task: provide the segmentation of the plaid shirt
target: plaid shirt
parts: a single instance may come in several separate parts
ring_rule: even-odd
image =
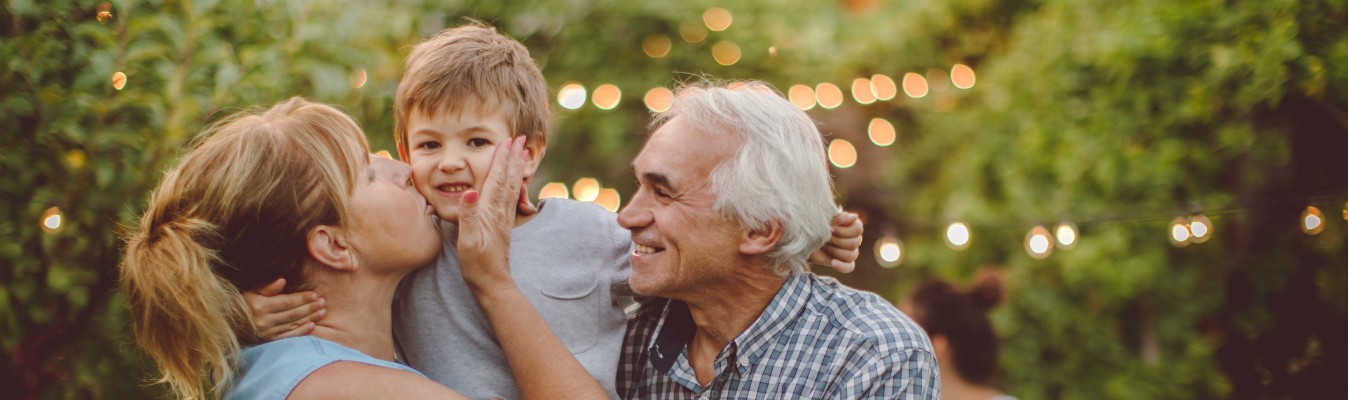
[[[663,299],[642,303],[630,317],[616,384],[619,394],[628,399],[860,399],[938,399],[940,378],[930,342],[920,326],[876,294],[849,289],[831,278],[805,273],[790,277],[755,323],[720,351],[714,363],[715,377],[706,388],[698,383],[685,346],[696,330],[685,302]]]

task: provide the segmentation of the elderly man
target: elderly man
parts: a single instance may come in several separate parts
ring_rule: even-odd
[[[655,132],[632,165],[640,187],[618,219],[632,233],[631,286],[637,293],[661,299],[642,302],[629,323],[617,384],[620,395],[635,399],[732,398],[736,399],[903,398],[938,398],[938,368],[929,340],[913,321],[877,295],[852,289],[806,271],[807,257],[830,237],[830,220],[838,211],[827,169],[822,138],[812,120],[764,83],[748,82],[726,86],[700,85],[680,88],[670,110],[657,116]]]

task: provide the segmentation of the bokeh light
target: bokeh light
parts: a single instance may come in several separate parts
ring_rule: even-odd
[[[684,24],[679,28],[680,35],[687,43],[699,43],[706,39],[708,32],[702,25],[694,24]]]
[[[1048,230],[1042,225],[1037,225],[1028,232],[1025,239],[1025,247],[1027,254],[1036,259],[1043,259],[1047,257],[1051,254],[1053,246],[1053,240],[1050,235]]]
[[[392,159],[391,154],[388,150],[380,150],[375,153],[375,156],[382,157],[388,159]]]
[[[828,147],[828,153],[830,162],[835,166],[843,169],[852,167],[857,162],[857,153],[855,147],[849,142],[843,139],[836,139],[831,141]]]
[[[658,112],[662,112],[666,111],[671,107],[673,95],[669,89],[662,87],[657,87],[648,91],[643,98],[644,103],[651,111]]]
[[[1064,250],[1069,250],[1075,247],[1078,241],[1078,230],[1076,225],[1070,221],[1062,221],[1056,225],[1054,232],[1054,236],[1057,248]]]
[[[565,184],[558,182],[550,182],[542,187],[538,195],[539,199],[550,198],[568,198],[569,196],[568,190]]]
[[[577,83],[568,83],[558,93],[557,97],[559,105],[567,109],[575,110],[580,108],[585,103],[587,94],[585,87]]]
[[[909,72],[911,73],[906,73],[903,79],[903,87],[905,94],[912,98],[921,98],[927,95],[929,90],[926,80],[919,74]]]
[[[816,100],[820,106],[826,109],[832,109],[837,107],[842,104],[844,98],[841,89],[837,86],[831,83],[826,82],[816,85],[815,92]]]
[[[63,226],[63,215],[61,211],[58,207],[52,207],[44,211],[41,218],[41,227],[43,231],[49,234],[54,234],[59,232]]]
[[[778,54],[777,47],[775,46],[771,46],[768,48],[768,52],[770,56],[770,57],[775,58],[777,57],[777,52]]]
[[[882,118],[875,118],[870,121],[868,128],[868,135],[871,141],[878,146],[884,147],[892,145],[896,140],[896,130],[892,123]]]
[[[111,80],[112,84],[115,89],[119,91],[123,89],[127,82],[127,76],[122,72],[118,71],[113,74]]]
[[[101,24],[105,24],[112,19],[112,15],[110,11],[98,11],[96,15],[97,21]]]
[[[1192,235],[1189,229],[1188,219],[1182,217],[1176,217],[1170,225],[1168,237],[1171,243],[1177,247],[1185,247],[1189,245]]]
[[[594,202],[600,205],[607,210],[611,212],[617,212],[620,206],[621,199],[617,190],[610,188],[604,188],[599,190],[595,199]]]
[[[713,31],[722,31],[728,28],[733,23],[733,17],[730,11],[719,7],[715,7],[705,11],[703,14],[703,20],[706,27]]]
[[[974,71],[969,67],[963,64],[957,64],[952,67],[950,75],[952,84],[959,89],[969,89],[975,85],[976,77]]]
[[[350,77],[350,83],[353,89],[357,89],[361,88],[366,84],[368,76],[366,70],[360,68],[353,71]]]
[[[954,222],[947,227],[945,234],[946,242],[949,247],[956,250],[962,250],[967,248],[971,241],[971,233],[967,225],[961,222]]]
[[[672,40],[667,36],[663,34],[653,34],[644,38],[642,44],[643,53],[652,58],[662,58],[668,54],[672,47]]]
[[[1316,235],[1322,232],[1324,228],[1324,217],[1320,209],[1314,206],[1308,206],[1301,215],[1301,228],[1304,233],[1308,235]]]
[[[815,107],[817,103],[814,91],[811,87],[801,84],[797,84],[790,87],[788,91],[788,97],[792,103],[802,110],[809,110]]]
[[[576,200],[590,202],[594,201],[597,197],[600,191],[601,187],[598,181],[593,178],[581,178],[574,183],[572,187],[572,192]]]
[[[603,110],[610,110],[616,107],[619,103],[621,99],[621,90],[616,86],[612,84],[603,84],[595,89],[592,96],[592,101],[595,106]]]
[[[851,88],[853,99],[857,102],[864,105],[874,103],[877,99],[873,91],[870,79],[864,78],[858,78],[853,81]]]
[[[1190,237],[1190,241],[1194,243],[1205,243],[1212,237],[1213,231],[1213,224],[1204,214],[1199,214],[1190,217],[1189,227]]]
[[[893,99],[897,94],[898,89],[895,82],[888,76],[881,74],[875,74],[870,79],[873,93],[878,100],[885,101]]]
[[[904,250],[902,242],[893,235],[887,234],[875,243],[875,254],[877,263],[883,267],[888,268],[892,268],[901,264],[903,260]]]
[[[741,58],[741,51],[738,45],[731,41],[721,41],[714,44],[711,51],[714,59],[719,64],[725,66],[735,65]]]

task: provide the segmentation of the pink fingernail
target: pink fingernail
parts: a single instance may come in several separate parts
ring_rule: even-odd
[[[475,191],[468,191],[464,193],[462,198],[465,203],[470,204],[475,204],[478,199],[479,194]]]

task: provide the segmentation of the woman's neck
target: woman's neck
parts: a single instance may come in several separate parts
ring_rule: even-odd
[[[353,275],[330,280],[326,285],[315,282],[315,290],[325,299],[328,316],[316,323],[313,335],[342,345],[383,360],[394,361],[395,353],[392,332],[392,303],[400,277],[357,279]]]

